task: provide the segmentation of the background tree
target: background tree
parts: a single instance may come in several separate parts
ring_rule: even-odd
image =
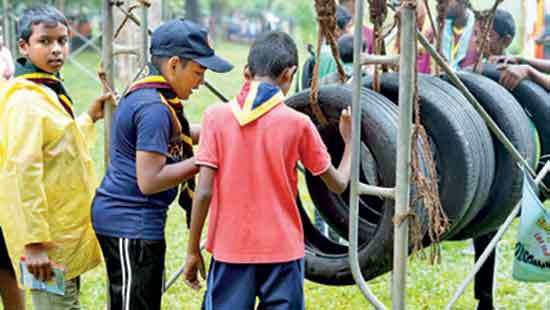
[[[184,10],[185,8],[185,18],[193,21],[198,23],[200,20],[201,14],[200,9],[200,5],[199,0],[186,0]]]

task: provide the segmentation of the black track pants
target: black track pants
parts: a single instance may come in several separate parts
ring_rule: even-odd
[[[107,269],[109,284],[109,288],[110,310],[129,310],[133,309],[146,310],[156,310],[161,308],[161,302],[166,245],[164,240],[158,241],[118,238],[97,235],[104,257]]]

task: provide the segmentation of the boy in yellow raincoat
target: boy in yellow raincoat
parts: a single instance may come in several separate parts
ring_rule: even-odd
[[[35,290],[30,292],[35,309],[79,309],[79,276],[99,264],[101,260],[100,250],[91,225],[90,208],[97,182],[89,149],[94,142],[94,123],[103,117],[103,105],[112,95],[102,96],[92,103],[88,112],[78,117],[74,115],[72,102],[61,81],[59,73],[69,52],[68,41],[68,23],[62,13],[50,5],[27,9],[21,17],[19,25],[19,46],[21,54],[25,56],[17,61],[15,78],[0,87],[0,222],[12,267],[18,279],[21,257],[25,257],[25,263],[29,271],[38,279],[46,280],[52,277],[52,264],[57,263],[65,267],[65,295],[61,296]]]

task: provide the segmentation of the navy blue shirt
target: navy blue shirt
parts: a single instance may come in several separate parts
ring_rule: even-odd
[[[112,237],[151,240],[163,240],[167,209],[177,195],[177,188],[173,188],[166,191],[151,195],[144,195],[140,190],[137,183],[136,168],[136,151],[145,151],[159,153],[167,156],[167,164],[182,160],[176,155],[170,155],[170,140],[172,132],[172,121],[169,108],[162,102],[157,89],[138,89],[121,100],[113,118],[113,123],[110,146],[110,160],[106,174],[99,188],[97,189],[92,208],[92,222],[96,233]]]

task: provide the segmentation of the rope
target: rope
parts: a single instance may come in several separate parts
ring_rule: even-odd
[[[335,0],[315,0],[315,7],[317,15],[318,27],[318,36],[315,62],[313,72],[310,96],[310,106],[318,122],[323,126],[329,123],[322,111],[318,101],[319,85],[319,67],[321,48],[323,38],[326,40],[330,47],[332,55],[336,62],[338,75],[341,82],[345,82],[346,75],[340,60],[339,51],[336,44],[335,32],[336,28],[336,20],[335,16],[336,10],[336,4]]]
[[[481,64],[484,57],[490,54],[486,47],[490,38],[490,33],[492,29],[496,11],[498,7],[504,0],[495,0],[495,1],[491,9],[483,11],[476,11],[468,0],[468,7],[475,13],[476,19],[480,22],[481,26],[480,36],[477,36],[477,43],[480,52],[476,63],[474,67],[475,72],[481,72]]]
[[[434,33],[436,40],[436,48],[439,54],[443,56],[442,49],[442,39],[444,30],[445,22],[448,6],[448,0],[437,0],[436,11],[437,9],[437,32],[434,27]],[[441,70],[440,66],[435,66],[435,75],[440,74]]]
[[[428,233],[431,243],[431,256],[430,263],[440,262],[441,252],[439,243],[443,234],[449,225],[449,222],[442,207],[439,195],[437,171],[427,132],[422,124],[421,113],[421,105],[418,93],[418,74],[416,62],[418,58],[414,57],[414,81],[413,92],[414,103],[413,107],[414,111],[414,125],[413,129],[411,150],[412,156],[411,160],[412,176],[411,174],[412,181],[416,188],[416,196],[411,202],[406,213],[394,216],[394,223],[399,224],[407,219],[411,219],[410,232],[410,237],[413,248],[413,255],[417,253],[422,254],[422,244],[423,238],[421,222],[414,209],[418,202],[422,202],[423,207],[428,211]],[[425,164],[428,170],[427,177],[421,168],[419,158],[422,153],[425,158]],[[416,8],[416,0],[407,0],[401,5]],[[416,55],[418,48],[416,39],[414,45],[414,54]]]
[[[374,54],[379,55],[385,54],[384,34],[382,33],[383,25],[387,15],[387,8],[385,0],[369,0],[369,10],[370,20],[373,25],[374,41]],[[380,93],[380,65],[374,65],[373,90]],[[386,68],[384,65],[384,71]]]

